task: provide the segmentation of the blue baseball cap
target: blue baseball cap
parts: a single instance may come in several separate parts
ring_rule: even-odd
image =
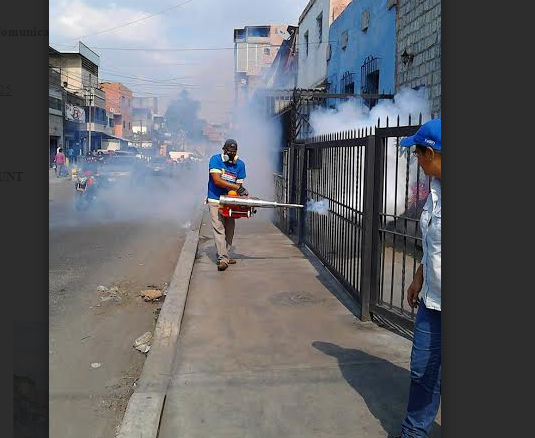
[[[441,119],[433,119],[422,125],[418,130],[415,135],[404,138],[400,141],[400,147],[409,147],[415,145],[420,145],[425,147],[429,147],[437,151],[441,151]]]

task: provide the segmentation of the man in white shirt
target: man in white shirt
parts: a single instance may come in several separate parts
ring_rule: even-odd
[[[401,140],[400,147],[416,146],[413,153],[417,156],[418,164],[427,176],[431,176],[431,189],[423,209],[420,221],[422,236],[423,259],[407,292],[407,301],[412,308],[418,307],[414,328],[413,346],[411,355],[410,390],[406,417],[402,424],[401,438],[419,438],[428,436],[439,408],[441,395],[441,119],[434,119],[422,125],[415,135]]]

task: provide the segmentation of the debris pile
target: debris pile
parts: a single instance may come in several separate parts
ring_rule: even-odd
[[[106,294],[99,299],[103,302],[109,301],[113,301],[118,302],[122,301],[122,297],[120,295],[121,292],[119,288],[115,286],[115,287],[108,288],[105,286],[100,285],[102,286],[98,286],[97,290],[102,293]]]
[[[150,349],[150,344],[152,340],[153,336],[151,332],[146,332],[135,340],[133,346],[134,348],[143,353],[147,353]]]

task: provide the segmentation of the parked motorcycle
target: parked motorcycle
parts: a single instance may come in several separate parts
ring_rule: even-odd
[[[74,207],[78,211],[86,211],[94,201],[96,197],[97,187],[98,186],[97,179],[95,172],[91,170],[85,170],[77,175],[75,182]]]

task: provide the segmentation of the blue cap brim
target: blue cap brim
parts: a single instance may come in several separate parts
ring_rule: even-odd
[[[412,136],[408,137],[401,139],[400,144],[401,147],[408,147],[412,146],[416,144],[415,137],[416,136]]]

